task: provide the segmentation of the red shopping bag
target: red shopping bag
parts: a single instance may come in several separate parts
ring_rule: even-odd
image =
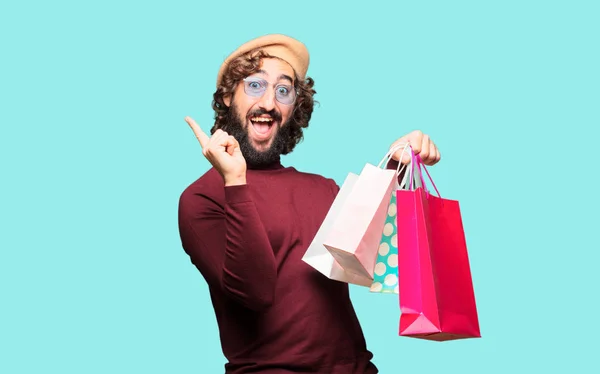
[[[412,190],[397,190],[398,263],[399,283],[399,300],[401,312],[399,335],[404,336],[439,341],[481,337],[473,285],[463,225],[458,201],[442,198],[432,194],[428,191],[421,174],[422,186]],[[421,172],[421,167],[425,170],[435,189],[435,186],[419,157],[413,155],[410,172]]]

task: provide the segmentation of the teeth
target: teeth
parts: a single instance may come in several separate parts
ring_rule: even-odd
[[[273,120],[272,118],[256,117],[250,119],[253,121],[258,122],[272,122]]]

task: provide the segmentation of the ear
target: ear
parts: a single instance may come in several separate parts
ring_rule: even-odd
[[[223,101],[226,106],[229,107],[231,106],[231,95],[227,95],[223,97]]]

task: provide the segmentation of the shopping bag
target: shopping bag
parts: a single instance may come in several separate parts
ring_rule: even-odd
[[[362,279],[367,287],[370,287],[373,281],[373,273],[378,249],[387,213],[389,201],[394,183],[397,179],[397,170],[381,169],[382,162],[377,166],[366,163],[347,198],[342,205],[341,209],[323,243],[327,249],[346,272]],[[391,149],[383,160],[390,155]]]
[[[324,247],[323,242],[331,229],[332,224],[339,214],[341,207],[351,191],[359,176],[353,173],[349,173],[337,194],[323,222],[317,232],[310,245],[302,258],[303,261],[329,278],[333,280],[369,287],[371,282],[367,282],[362,278],[355,275],[346,273],[342,267],[337,263],[329,251]]]
[[[386,218],[375,264],[374,271],[373,282],[371,285],[370,292],[399,294],[398,277],[398,250],[397,243],[398,239],[397,232],[397,221],[396,216],[397,208],[396,195],[395,191],[399,189],[414,189],[420,186],[422,182],[418,173],[413,175],[407,170],[401,183],[395,183],[391,196]],[[409,149],[409,143],[403,143],[398,146],[404,146],[400,159],[402,159],[404,155]],[[407,167],[398,162],[398,175]],[[408,165],[411,166],[412,159]],[[411,182],[408,182],[409,178]]]
[[[399,294],[398,279],[398,274],[397,221],[396,216],[397,208],[395,191],[399,189],[409,189],[422,185],[418,174],[411,178],[412,183],[409,187],[408,179],[409,173],[405,172],[401,183],[396,182],[391,194],[390,201],[387,211],[387,215],[382,234],[374,269],[373,281],[370,287],[370,292],[381,293],[390,293]],[[398,146],[405,145],[399,158],[402,159],[410,144],[404,143]],[[399,176],[406,167],[399,162],[397,167]]]
[[[370,291],[378,293],[393,293],[398,294],[398,251],[397,247],[396,196],[393,192],[387,210],[387,215],[383,230],[382,237],[379,246],[374,268],[373,281],[370,286]]]
[[[438,341],[481,337],[475,298],[464,230],[458,201],[442,198],[420,158],[412,153],[413,174],[419,173],[422,180],[422,169],[425,170],[438,196],[431,194],[425,184],[413,190],[396,190],[397,205],[399,300],[401,313],[399,331],[399,335]]]

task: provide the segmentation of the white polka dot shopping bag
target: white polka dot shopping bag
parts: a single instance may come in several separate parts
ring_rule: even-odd
[[[396,191],[410,188],[408,181],[409,173],[405,172],[404,177],[401,183],[396,183],[391,195],[386,218],[382,233],[375,264],[373,282],[370,288],[370,292],[399,294],[398,279],[398,241],[397,212],[397,204]],[[412,188],[414,188],[421,185],[421,180],[419,175],[412,175]],[[403,145],[403,154],[408,151],[408,144]],[[407,167],[403,166],[397,173],[398,174]]]
[[[387,216],[383,231],[381,242],[378,249],[378,253],[374,270],[374,280],[370,288],[371,292],[394,293],[398,294],[398,260],[396,210],[396,196],[394,190],[387,212]]]

